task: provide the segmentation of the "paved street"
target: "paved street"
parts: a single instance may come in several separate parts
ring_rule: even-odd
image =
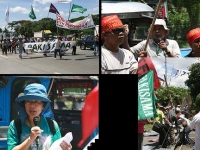
[[[154,136],[144,136],[143,142],[143,146],[144,146],[143,150],[150,150],[152,149],[151,146],[154,146],[158,143],[154,142],[153,142],[149,140],[154,140],[158,138],[158,135]],[[182,147],[180,146],[177,147],[176,150],[193,150],[193,144],[189,145],[183,145]],[[191,131],[193,132],[190,132],[190,137],[193,141],[195,138],[195,132]],[[174,150],[174,146],[169,147],[171,148],[161,148],[158,150]]]
[[[94,51],[89,49],[85,50],[81,50],[78,46],[76,54],[78,55],[72,55],[72,49],[69,49],[66,53],[62,58],[62,60],[61,61],[58,55],[56,60],[53,55],[48,55],[47,57],[43,56],[43,53],[29,53],[28,55],[24,53],[22,55],[23,59],[22,60],[19,58],[19,54],[16,54],[8,52],[7,57],[6,55],[2,55],[2,51],[0,49],[0,74],[99,74],[99,58],[98,56],[94,56],[93,52]]]

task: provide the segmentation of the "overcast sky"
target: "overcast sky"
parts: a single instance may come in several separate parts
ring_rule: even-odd
[[[151,58],[152,62],[153,62],[158,74],[158,76],[164,79],[165,69],[165,64],[167,64],[167,71],[168,77],[167,75],[168,85],[173,86],[188,88],[189,87],[185,86],[184,81],[188,79],[188,75],[187,73],[183,75],[180,74],[176,77],[172,77],[172,69],[173,67],[181,71],[188,71],[189,67],[190,66],[194,63],[199,62],[200,64],[200,59],[194,58],[167,58],[165,62],[165,58],[153,58],[153,57]],[[168,63],[165,63],[166,62]]]

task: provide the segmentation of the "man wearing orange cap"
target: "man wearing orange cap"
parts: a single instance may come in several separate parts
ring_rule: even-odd
[[[191,30],[190,30],[187,35],[187,39],[189,44],[192,49],[190,53],[184,57],[200,57],[200,28],[196,28]]]
[[[136,56],[141,57],[147,56],[152,57],[166,57],[164,56],[171,57],[181,57],[181,54],[180,49],[178,44],[175,40],[167,39],[166,36],[168,35],[169,31],[169,30],[166,25],[166,23],[164,19],[156,19],[155,23],[152,30],[152,37],[149,41],[146,50],[144,50],[146,44],[146,40],[142,41],[136,45],[130,48],[128,42],[128,32],[129,34],[128,25],[127,24],[126,28],[124,44],[124,48],[128,49],[133,52]]]
[[[138,67],[138,63],[133,54],[128,50],[118,47],[123,43],[124,39],[124,27],[121,21],[118,17],[117,15],[112,15],[108,16],[102,17],[101,24],[102,33],[101,34],[102,39],[104,39],[104,44],[101,48],[102,52],[101,53],[101,73],[104,74],[136,74],[137,72]]]

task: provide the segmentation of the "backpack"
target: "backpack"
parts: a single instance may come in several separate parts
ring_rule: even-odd
[[[14,120],[14,123],[16,127],[18,135],[18,139],[20,139],[20,137],[22,130],[21,126],[21,122],[20,118],[18,118]],[[53,135],[55,135],[56,132],[54,124],[52,119],[47,117],[46,118],[46,119],[48,123],[50,130]]]

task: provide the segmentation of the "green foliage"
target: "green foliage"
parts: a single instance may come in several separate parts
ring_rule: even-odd
[[[172,100],[175,104],[183,103],[182,102],[185,98],[187,95],[187,90],[183,88],[179,87],[175,87],[173,86],[169,87],[168,91],[167,88],[162,86],[160,88],[156,90],[156,96],[160,102],[161,101],[168,100],[169,96],[170,93]]]
[[[14,28],[18,36],[19,34],[24,35],[28,37],[33,37],[34,33],[42,30],[51,30],[51,32],[55,35],[59,34],[57,35],[65,36],[70,34],[74,34],[75,33],[79,35],[80,34],[94,34],[94,28],[82,30],[68,30],[56,27],[56,20],[54,20],[50,18],[42,18],[41,20],[37,21],[32,21],[24,20],[14,21],[11,23],[9,23],[9,26],[12,28]],[[95,26],[99,24],[99,15],[92,15]],[[75,18],[70,20],[70,22],[73,22],[84,19],[87,16],[80,16],[82,17]]]
[[[185,83],[189,88],[191,93],[191,97],[193,101],[195,100],[197,96],[200,92],[200,63],[198,62],[193,64],[189,67],[189,71],[191,71],[189,76],[188,77],[188,78],[185,82]]]
[[[197,105],[200,109],[200,93],[199,93],[196,98],[195,101],[196,107]]]

